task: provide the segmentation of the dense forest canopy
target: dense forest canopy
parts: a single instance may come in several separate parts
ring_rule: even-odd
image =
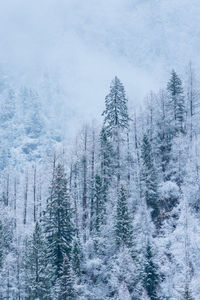
[[[57,129],[52,127],[42,103],[44,92],[26,87],[18,89],[11,86],[8,79],[1,82],[0,88],[1,101],[0,124],[1,128],[0,169],[0,299],[13,299],[70,300],[77,299],[100,300],[111,299],[120,300],[195,299],[199,299],[200,289],[198,282],[200,271],[199,233],[200,227],[200,176],[199,172],[200,160],[198,148],[200,141],[200,86],[193,66],[190,62],[187,68],[187,76],[182,76],[172,69],[168,82],[156,93],[152,92],[147,96],[143,108],[136,107],[130,109],[125,87],[117,75],[112,80],[105,99],[105,107],[102,113],[102,123],[92,122],[83,125],[72,146],[68,147]]]

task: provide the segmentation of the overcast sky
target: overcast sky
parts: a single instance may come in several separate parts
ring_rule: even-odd
[[[0,62],[8,65],[19,81],[34,84],[45,70],[57,74],[60,82],[66,92],[65,104],[69,105],[85,116],[94,115],[103,109],[105,95],[108,91],[111,79],[116,75],[121,79],[125,86],[131,105],[140,102],[147,93],[165,84],[166,79],[172,67],[176,68],[179,72],[183,72],[186,64],[191,59],[194,63],[198,63],[200,50],[200,27],[199,23],[200,9],[200,0],[194,0],[50,0],[2,0],[0,12]]]

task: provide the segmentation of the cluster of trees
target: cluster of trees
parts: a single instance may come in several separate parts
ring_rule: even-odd
[[[2,215],[0,226],[0,260],[1,276],[0,299],[57,299],[61,300],[84,299],[92,300],[115,299],[142,299],[146,300],[169,299],[197,299],[200,292],[197,282],[200,270],[198,245],[199,215],[199,162],[198,153],[199,131],[198,110],[200,98],[194,76],[194,72],[190,63],[188,71],[188,80],[184,87],[180,78],[173,69],[167,87],[156,94],[151,93],[142,112],[129,114],[128,103],[124,86],[116,76],[111,83],[110,90],[105,99],[105,109],[103,113],[103,123],[102,127],[85,125],[76,140],[72,153],[67,156],[64,152],[55,154],[50,172],[43,168],[44,176],[50,173],[48,195],[42,194],[36,179],[36,167],[33,171],[32,205],[27,206],[27,195],[28,184],[25,179],[23,216],[21,224],[16,218],[16,201],[5,201],[5,192],[1,202],[2,211],[8,211],[7,215]],[[40,193],[40,211],[36,206],[38,190]],[[16,199],[16,188],[9,198]],[[31,215],[31,223],[27,225],[27,214]],[[9,178],[6,186],[9,194]]]

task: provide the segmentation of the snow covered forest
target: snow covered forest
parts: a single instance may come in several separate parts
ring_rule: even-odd
[[[92,122],[83,125],[71,147],[64,147],[61,138],[49,127],[39,100],[42,95],[26,87],[16,91],[10,86],[7,77],[1,77],[1,139],[4,143],[0,155],[1,178],[0,219],[0,299],[86,299],[90,300],[121,299],[199,299],[200,291],[199,283],[200,267],[200,201],[200,159],[199,154],[200,132],[200,91],[191,62],[187,70],[187,76],[183,78],[173,69],[166,84],[156,93],[151,92],[146,98],[144,107],[136,110],[129,109],[125,87],[116,75],[112,81],[105,100],[105,108],[102,114],[103,123]]]
[[[0,265],[0,300],[200,300],[200,92],[199,28],[200,0],[103,0],[99,1],[61,0],[7,0],[1,3],[0,16]]]

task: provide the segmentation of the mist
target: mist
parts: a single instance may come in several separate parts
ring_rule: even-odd
[[[110,82],[116,74],[125,85],[131,108],[143,102],[143,98],[152,90],[164,85],[172,68],[176,68],[179,73],[184,73],[186,64],[192,59],[198,67],[199,53],[199,32],[198,19],[200,11],[200,2],[195,0],[171,1],[134,1],[126,0],[122,1],[116,0],[103,1],[51,0],[30,1],[22,0],[9,0],[1,3],[0,20],[0,64],[7,67],[14,80],[20,85],[28,85],[33,86],[38,85],[44,73],[53,74],[61,87],[65,96],[60,104],[66,110],[71,110],[73,114],[84,120],[100,115],[104,105],[104,98],[108,91]],[[59,100],[55,99],[55,103]]]

